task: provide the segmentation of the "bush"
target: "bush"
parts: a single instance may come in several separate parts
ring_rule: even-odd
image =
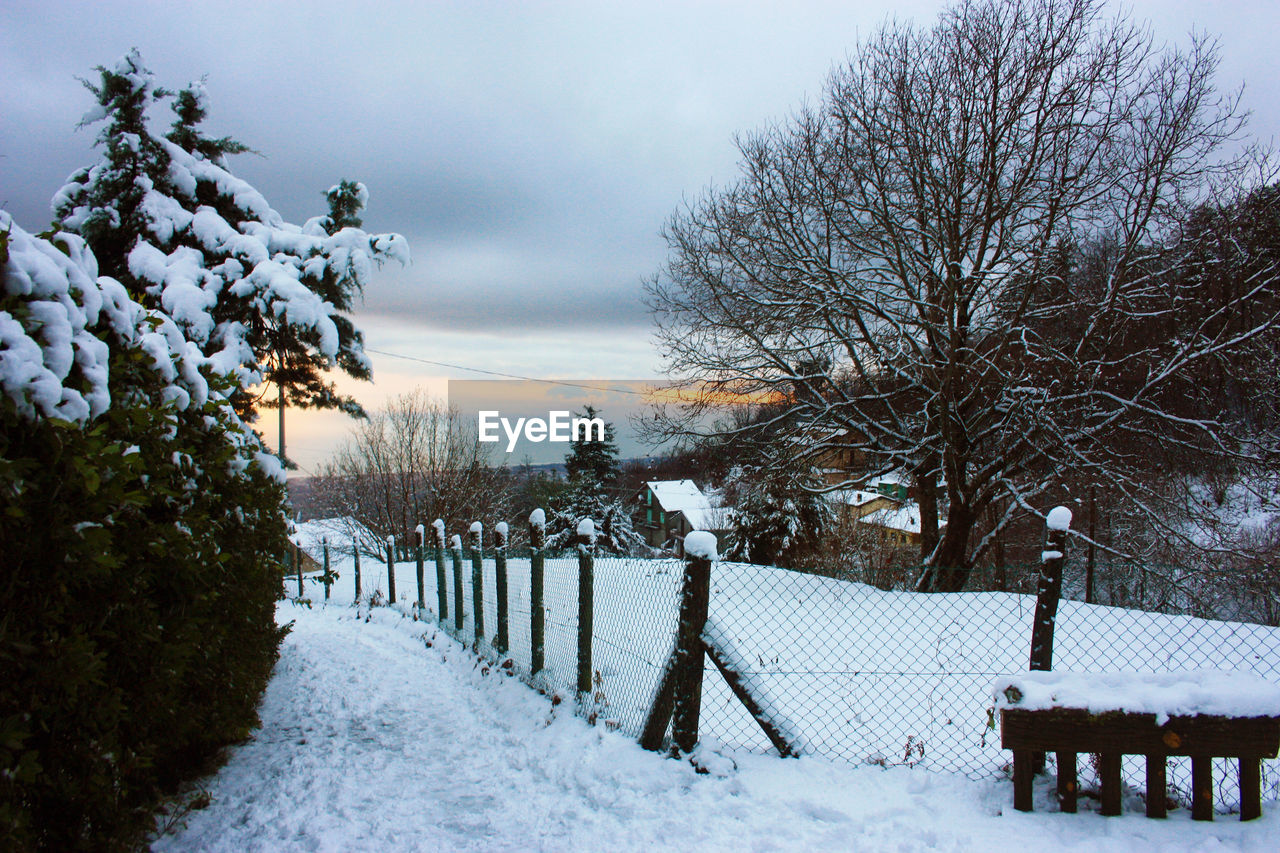
[[[206,768],[222,746],[243,739],[257,723],[255,707],[271,671],[283,632],[274,623],[274,604],[280,593],[281,567],[275,557],[285,534],[283,486],[277,471],[227,403],[228,383],[199,362],[166,318],[134,304],[116,282],[96,278],[96,267],[78,238],[58,234],[51,240],[27,236],[0,212],[0,539],[3,562],[0,608],[0,849],[130,849],[145,835],[160,796]]]

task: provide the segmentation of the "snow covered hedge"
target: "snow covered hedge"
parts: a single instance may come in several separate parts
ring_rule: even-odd
[[[0,214],[0,578],[0,849],[126,849],[148,828],[156,798],[202,768],[221,746],[244,737],[256,722],[255,706],[273,665],[281,633],[273,621],[281,568],[267,552],[285,537],[281,470],[230,406],[235,379],[199,348],[167,313],[139,305],[118,281],[98,275],[97,262],[83,240],[74,234],[31,235]]]

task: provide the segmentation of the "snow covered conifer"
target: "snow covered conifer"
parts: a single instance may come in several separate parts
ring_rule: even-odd
[[[376,266],[390,259],[409,262],[407,243],[397,234],[370,235],[359,229],[359,213],[369,197],[363,185],[344,181],[329,191],[330,211],[299,226],[285,222],[257,190],[228,171],[225,156],[249,150],[235,139],[205,137],[199,126],[207,112],[203,83],[194,83],[175,95],[156,87],[135,49],[111,68],[99,67],[101,83],[87,85],[99,102],[84,118],[83,125],[106,121],[97,143],[105,150],[102,162],[74,173],[54,200],[54,213],[62,227],[85,237],[106,273],[118,279],[143,303],[168,314],[218,367],[235,374],[241,386],[235,401],[241,412],[252,413],[258,400],[250,392],[265,382],[278,387],[278,404],[341,409],[357,416],[364,413],[353,399],[338,394],[323,373],[336,367],[357,378],[368,378],[370,368],[359,332],[345,314]],[[177,118],[166,137],[155,136],[147,127],[146,108],[152,101],[171,96]]]

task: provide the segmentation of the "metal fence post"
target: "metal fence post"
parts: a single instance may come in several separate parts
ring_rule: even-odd
[[[357,540],[353,537],[354,580],[354,602],[358,606],[362,594],[361,585],[361,572],[359,548]]]
[[[296,575],[298,593],[297,594],[298,599],[304,598],[303,579],[303,571],[300,546],[294,543],[292,552],[293,556],[294,567]]]
[[[592,663],[594,547],[596,537],[593,520],[584,517],[577,526],[579,579],[578,596],[578,651],[577,688],[581,702],[591,694],[593,669]]]
[[[389,604],[394,605],[396,601],[395,569],[394,562],[394,553],[395,541],[394,536],[388,536],[386,542]]]
[[[529,518],[530,562],[530,605],[531,661],[530,675],[534,676],[545,667],[544,639],[545,635],[545,614],[543,602],[544,588],[544,579],[545,515],[543,509],[534,509]]]
[[[454,600],[454,620],[455,630],[460,640],[463,629],[465,617],[465,610],[463,594],[462,567],[462,548],[461,537],[455,533],[450,540],[453,572]]]
[[[494,647],[500,653],[505,653],[509,648],[508,629],[508,592],[507,559],[508,526],[505,521],[497,524],[494,530],[494,544],[497,626]]]
[[[322,577],[324,586],[324,598],[327,603],[330,599],[332,581],[332,577],[330,567],[330,556],[329,545],[326,537],[322,538],[323,558],[323,573]]]
[[[444,521],[437,518],[433,523],[433,528],[435,532],[435,557],[437,584],[438,612],[438,620],[443,626],[448,618],[447,588],[444,553],[446,545]]]
[[[474,640],[477,649],[484,638],[483,581],[482,552],[482,524],[477,520],[470,527],[470,543],[472,551],[471,559],[472,564],[473,606]]]
[[[424,575],[424,560],[425,528],[420,522],[415,528],[416,540],[416,564],[417,596],[417,607],[420,615],[425,608]]]

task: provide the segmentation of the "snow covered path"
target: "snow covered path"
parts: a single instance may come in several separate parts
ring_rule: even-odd
[[[281,621],[295,621],[261,708],[263,727],[207,784],[212,806],[191,814],[181,830],[156,842],[155,850],[289,851],[426,850],[994,850],[1016,845],[1045,850],[1280,850],[1280,804],[1264,803],[1264,818],[1246,825],[1222,816],[1215,824],[1193,824],[1185,811],[1159,822],[1131,812],[1120,818],[1047,813],[1042,793],[1033,816],[1011,811],[1011,785],[899,768],[847,767],[812,759],[787,760],[737,754],[737,768],[720,777],[696,775],[688,765],[645,752],[621,735],[594,728],[514,680],[483,669],[451,639],[383,607],[366,623],[349,607],[309,610],[284,602],[278,611]]]

